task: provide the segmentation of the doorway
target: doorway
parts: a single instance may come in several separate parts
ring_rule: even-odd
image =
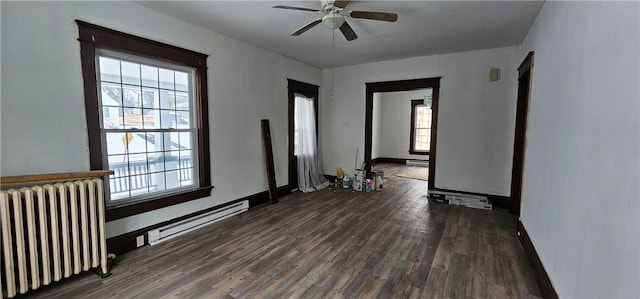
[[[314,85],[298,81],[292,79],[288,79],[288,181],[290,190],[294,190],[298,188],[298,168],[296,152],[296,127],[295,123],[296,99],[296,95],[300,95],[312,100],[313,102],[315,117],[316,138],[317,140],[318,108],[318,104],[319,86]]]
[[[437,132],[437,121],[439,96],[440,76],[433,78],[429,78],[406,80],[366,83],[365,124],[365,169],[367,176],[371,176],[373,132],[373,121],[374,93],[381,93],[407,91],[412,91],[424,89],[432,89],[431,100],[432,124],[430,130],[429,170],[428,185],[428,190],[433,190],[435,181],[436,150]]]
[[[529,103],[529,98],[531,82],[531,77],[534,55],[532,50],[526,57],[518,69],[518,89],[517,98],[516,119],[514,143],[511,186],[509,210],[510,214],[520,215],[521,202],[522,184],[524,169],[524,158],[526,143],[526,132]]]

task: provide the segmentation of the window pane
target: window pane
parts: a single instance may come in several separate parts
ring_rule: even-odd
[[[179,171],[177,170],[173,170],[165,172],[166,184],[165,186],[166,190],[173,189],[180,187],[180,182]]]
[[[175,103],[175,97],[174,92],[165,90],[161,90],[159,91],[160,97],[160,103],[159,108],[164,109],[171,109],[171,110],[175,109],[176,104]]]
[[[188,91],[189,86],[188,73],[175,71],[175,89],[181,91]]]
[[[120,62],[119,60],[103,57],[99,57],[99,64],[100,76],[99,80],[102,81],[121,83],[120,68]]]
[[[141,68],[141,73],[142,85],[145,86],[158,88],[158,68],[144,65],[142,65]]]
[[[122,122],[123,118],[122,108],[118,107],[108,106],[102,106],[102,118],[103,120],[102,127],[106,129],[112,129],[119,128]]]
[[[144,128],[147,129],[156,129],[160,128],[160,111],[156,109],[143,109],[144,119]]]
[[[126,176],[128,172],[128,155],[109,155],[108,158],[109,169],[114,171],[114,175],[117,176]]]
[[[128,107],[142,107],[142,100],[141,102],[142,95],[142,91],[140,87],[123,85],[122,89],[123,93],[123,106]]]
[[[160,127],[163,129],[175,129],[177,128],[176,123],[176,115],[175,111],[171,110],[159,110],[160,118]]]
[[[148,155],[148,159],[150,168],[150,172],[161,172],[165,170],[165,168],[164,153],[156,153],[152,155]]]
[[[167,89],[174,89],[174,71],[160,68],[159,71],[159,78],[160,88]]]
[[[143,120],[142,109],[138,108],[124,108],[124,127],[127,128],[135,128],[139,129],[143,128]]]
[[[428,151],[430,148],[430,129],[416,129],[415,132],[414,146],[414,150],[419,151]]]
[[[165,158],[165,170],[177,170],[178,168],[180,156],[178,151],[171,151],[166,154],[164,158]]]
[[[177,128],[180,129],[186,129],[191,128],[190,121],[190,113],[187,111],[176,111],[176,117],[178,124]]]
[[[176,92],[174,93],[175,97],[175,109],[180,110],[189,111],[190,109],[190,105],[189,94],[186,92]]]
[[[122,106],[122,89],[120,84],[106,83],[102,83],[100,88],[101,92],[100,96],[101,100],[101,105],[116,106]]]
[[[194,169],[192,168],[186,168],[180,170],[180,182],[181,186],[187,186],[194,185],[194,182],[192,178],[193,178],[194,174],[193,175]]]
[[[190,150],[184,150],[180,151],[180,168],[188,168],[192,167],[191,162],[191,161],[193,158],[193,152]]]
[[[140,64],[123,61],[121,63],[122,84],[140,85]]]
[[[111,196],[111,200],[116,200],[124,198],[129,196],[129,181],[128,177],[120,177],[116,175],[109,176],[109,183]]]
[[[145,174],[141,175],[134,175],[129,177],[130,181],[130,188],[131,196],[133,196],[145,194],[149,193],[149,175]]]
[[[191,138],[191,132],[180,132],[179,135],[179,149],[183,150],[188,149],[192,149]]]
[[[150,88],[142,88],[142,104],[144,108],[158,108],[159,106],[159,93],[158,89]]]

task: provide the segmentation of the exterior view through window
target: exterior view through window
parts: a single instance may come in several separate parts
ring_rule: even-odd
[[[411,100],[411,121],[412,119],[411,128],[411,143],[410,153],[415,154],[428,154],[430,149],[431,130],[432,118],[431,99],[431,95],[427,95],[424,100]]]
[[[110,201],[114,203],[125,200],[134,200],[187,188],[198,187],[197,165],[195,149],[196,131],[193,120],[194,94],[194,70],[187,67],[173,65],[144,58],[107,51],[96,52],[97,82],[101,120],[101,137],[103,141],[103,153],[108,168],[116,173],[109,178]]]

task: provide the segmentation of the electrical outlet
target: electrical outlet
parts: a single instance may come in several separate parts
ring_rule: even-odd
[[[144,245],[144,235],[142,235],[137,237],[136,236],[136,241],[137,247],[145,246]]]

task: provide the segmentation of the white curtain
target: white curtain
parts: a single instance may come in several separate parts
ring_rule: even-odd
[[[294,118],[295,124],[295,142],[294,146],[297,157],[298,177],[298,188],[303,192],[312,192],[327,187],[329,183],[324,176],[321,159],[318,150],[316,131],[315,111],[313,98],[308,98],[300,94],[295,94],[295,114]]]

